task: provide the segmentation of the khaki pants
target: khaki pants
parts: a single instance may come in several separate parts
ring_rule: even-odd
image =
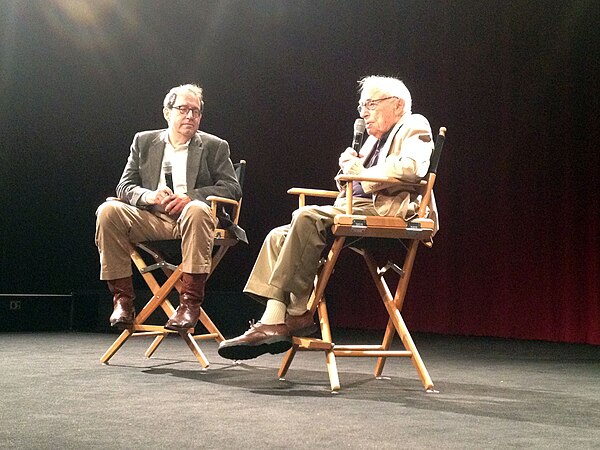
[[[264,302],[268,299],[274,299],[290,305],[290,294],[306,303],[312,289],[322,253],[327,244],[327,231],[332,226],[334,216],[345,212],[345,198],[337,200],[333,206],[305,206],[294,211],[291,223],[271,230],[265,239],[244,290],[248,294],[259,301]],[[353,214],[376,215],[371,199],[355,198],[353,202]],[[292,305],[296,308],[300,305]]]
[[[216,221],[212,217],[210,206],[201,201],[192,201],[185,206],[179,218],[175,219],[161,213],[155,213],[115,200],[103,203],[97,210],[96,234],[95,238],[100,257],[100,280],[111,280],[132,276],[131,260],[129,254],[130,243],[134,243],[155,240],[182,239],[182,253],[183,273],[209,273],[211,268],[211,258]]]

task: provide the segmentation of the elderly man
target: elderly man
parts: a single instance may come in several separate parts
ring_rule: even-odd
[[[183,273],[182,279],[183,287],[178,308],[164,327],[173,330],[184,330],[196,326],[204,295],[205,283],[211,267],[211,255],[216,225],[206,198],[211,194],[238,200],[242,195],[231,160],[228,143],[215,136],[198,130],[204,105],[202,88],[189,84],[172,88],[163,101],[163,115],[168,125],[166,129],[140,132],[135,135],[128,160],[116,190],[119,201],[107,201],[97,209],[96,240],[100,257],[100,280],[106,280],[113,297],[114,310],[110,318],[111,326],[122,328],[132,324],[135,317],[131,262],[129,254],[130,243],[181,238]]]
[[[218,351],[222,357],[237,360],[250,359],[266,353],[277,354],[291,348],[291,336],[305,336],[316,331],[317,327],[307,305],[323,250],[326,246],[327,229],[332,226],[334,216],[346,210],[345,190],[339,186],[340,194],[333,206],[306,206],[294,211],[291,224],[273,229],[265,239],[253,269],[245,287],[244,292],[267,305],[262,318],[241,336],[221,342]],[[369,136],[359,153],[348,147],[339,157],[340,173],[392,177],[415,182],[426,175],[433,148],[431,129],[426,117],[411,113],[411,95],[402,81],[390,77],[371,76],[360,80],[359,114],[364,119]],[[371,183],[353,182],[353,209],[354,214],[397,216],[409,219],[419,208],[419,196],[404,191],[394,192]]]

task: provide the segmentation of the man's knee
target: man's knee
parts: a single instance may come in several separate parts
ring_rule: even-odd
[[[289,228],[288,224],[283,226],[277,227],[273,229],[269,232],[265,238],[265,242],[269,242],[273,245],[280,247],[288,234]]]
[[[306,205],[308,206],[301,207],[294,211],[293,216],[293,221],[297,227],[299,223],[302,226],[310,225],[314,225],[320,221],[325,218],[320,207],[315,205]]]
[[[120,201],[114,200],[108,200],[99,206],[96,211],[96,215],[99,223],[105,222],[111,218],[121,214],[125,210],[126,204]]]
[[[207,217],[212,216],[212,212],[211,207],[207,204],[201,201],[193,200],[186,205],[184,210],[181,214],[190,219],[204,219]]]
[[[211,207],[202,201],[194,200],[187,204],[182,213],[180,220],[181,223],[184,228],[188,227],[197,228],[195,227],[212,229],[216,227],[217,220],[213,216]]]

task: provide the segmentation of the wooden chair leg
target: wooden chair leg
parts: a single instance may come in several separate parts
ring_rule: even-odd
[[[107,364],[111,357],[116,353],[132,334],[132,331],[126,328],[115,341],[107,350],[103,355],[100,360],[102,364]]]
[[[290,366],[299,347],[299,344],[294,343],[291,348],[287,351],[283,361],[279,369],[278,374],[278,379],[283,380]]]
[[[219,343],[226,339],[224,337],[221,333],[216,326],[205,312],[202,307],[200,310],[200,315],[199,320],[210,334],[213,335],[217,343]],[[197,339],[203,337],[196,337]]]
[[[392,321],[388,319],[388,321],[382,342],[382,349],[387,351],[391,348],[391,344],[393,340],[395,333],[395,329]],[[386,356],[381,356],[383,357],[378,357],[376,363],[374,371],[374,376],[377,378],[381,377],[383,372],[384,367],[386,360]]]
[[[332,347],[331,349],[325,351],[327,369],[330,382],[331,390],[335,392],[340,390],[340,384],[335,354],[333,348],[332,333],[331,332],[325,298],[323,296],[318,306],[319,319],[322,337],[324,342],[330,343]]]
[[[334,393],[340,389],[340,385],[335,355],[333,348],[332,338],[324,293],[325,288],[333,271],[335,264],[344,244],[345,237],[338,237],[334,242],[328,256],[326,263],[323,265],[316,278],[315,288],[311,296],[309,303],[309,307],[312,312],[318,311],[319,322],[322,339],[312,338],[293,338],[293,343],[292,347],[286,354],[278,372],[279,379],[283,379],[287,372],[298,350],[311,350],[324,351],[325,353],[331,389]]]
[[[205,356],[197,344],[196,341],[191,334],[186,331],[182,331],[178,333],[183,339],[202,366],[204,368],[209,367],[209,363]]]
[[[432,381],[421,357],[415,345],[403,319],[402,318],[400,313],[395,307],[390,313],[393,323],[405,348],[411,352],[411,360],[417,371],[423,385],[426,391],[430,392],[434,392],[434,386]]]
[[[167,333],[165,333],[157,336],[156,337],[148,348],[145,353],[145,357],[150,359],[158,347],[163,341],[164,339],[167,335]]]

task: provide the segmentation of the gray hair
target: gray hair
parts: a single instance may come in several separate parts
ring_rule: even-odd
[[[368,76],[359,80],[359,94],[366,90],[376,89],[387,95],[397,97],[404,101],[404,112],[412,112],[412,100],[411,95],[408,89],[402,81],[396,78],[383,76]]]
[[[197,97],[202,111],[203,103],[203,92],[202,88],[195,84],[185,84],[173,88],[168,92],[164,99],[163,104],[164,107],[171,107],[173,106],[178,95],[188,92],[191,93]]]

